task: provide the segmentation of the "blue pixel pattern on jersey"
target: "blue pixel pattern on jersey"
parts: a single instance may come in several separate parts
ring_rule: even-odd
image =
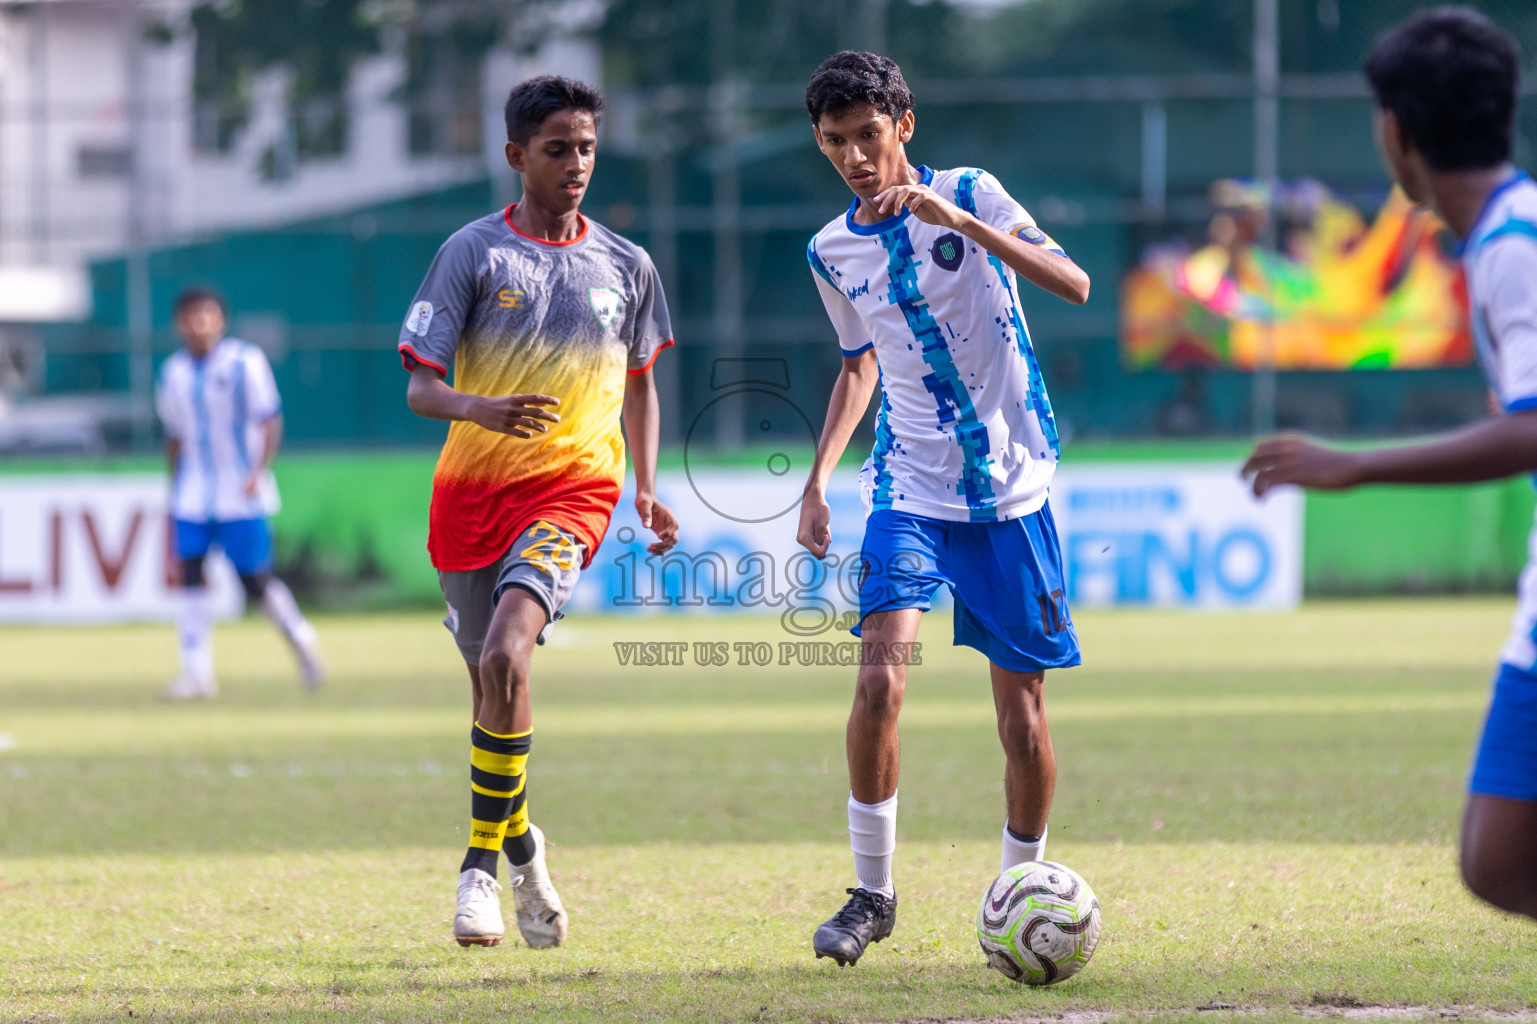
[[[1018,299],[1012,287],[1008,270],[996,254],[988,252],[987,257],[1009,299],[1009,315],[1018,350],[1026,359],[1029,366],[1028,407],[1035,412],[1053,453],[1060,454],[1060,441],[1045,384],[1028,331],[1020,315]],[[965,171],[957,182],[955,192],[957,206],[976,217],[978,210],[975,195],[976,184],[982,173],[980,169],[972,168]]]
[[[878,376],[878,386],[881,398],[875,430],[875,441],[871,456],[873,470],[871,504],[871,509],[890,509],[892,502],[892,477],[886,461],[897,447],[889,422],[890,404],[883,383]]]
[[[839,287],[816,251],[814,238],[807,246],[807,255],[809,263],[814,272],[834,288]]]
[[[990,521],[993,495],[989,438],[986,429],[978,418],[965,385],[959,375],[943,332],[931,314],[918,285],[915,252],[904,222],[882,232],[879,237],[888,254],[889,300],[901,310],[931,372],[924,377],[924,385],[934,398],[941,427],[950,427],[962,453],[962,475],[956,487],[965,498],[973,521]]]

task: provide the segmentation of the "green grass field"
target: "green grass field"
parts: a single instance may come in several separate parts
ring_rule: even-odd
[[[453,887],[467,819],[468,685],[447,634],[430,614],[320,620],[335,679],[317,698],[300,694],[279,640],[257,620],[220,629],[221,702],[162,707],[153,695],[174,669],[173,633],[156,627],[0,630],[0,1020],[94,1019],[417,1021],[891,1021],[1003,1017],[1264,1019],[1292,1016],[1531,1018],[1537,1005],[1537,929],[1476,904],[1456,881],[1454,841],[1464,777],[1509,603],[1471,600],[1314,605],[1292,615],[1081,614],[1087,667],[1051,676],[1048,699],[1060,769],[1050,855],[1082,871],[1104,905],[1105,938],[1086,972],[1051,990],[1018,989],[983,967],[969,922],[997,862],[1002,767],[981,656],[949,647],[948,621],[930,615],[903,717],[904,768],[896,878],[902,901],[897,932],[852,970],[812,959],[809,935],[853,883],[844,822],[843,724],[852,684],[851,669],[620,667],[614,640],[785,640],[774,619],[569,619],[537,657],[530,809],[551,837],[551,868],[573,918],[569,946],[539,953],[514,944],[463,951],[451,941]]]

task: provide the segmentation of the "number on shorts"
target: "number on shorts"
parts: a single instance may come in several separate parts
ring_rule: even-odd
[[[559,529],[544,521],[537,521],[527,530],[532,543],[517,553],[518,557],[528,561],[553,577],[557,569],[568,572],[577,568],[577,553],[573,542]]]
[[[1063,632],[1065,626],[1062,614],[1061,604],[1063,593],[1062,589],[1057,589],[1048,594],[1040,594],[1037,598],[1040,609],[1043,628],[1046,635],[1052,635]]]

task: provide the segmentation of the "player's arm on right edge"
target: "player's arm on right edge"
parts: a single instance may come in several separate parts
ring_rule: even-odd
[[[1503,398],[1506,412],[1451,434],[1422,443],[1361,451],[1345,451],[1329,448],[1302,437],[1282,437],[1259,444],[1242,469],[1257,496],[1282,483],[1315,489],[1338,490],[1365,484],[1451,484],[1490,481],[1537,469],[1537,302],[1530,296],[1537,273],[1537,246],[1522,237],[1500,242],[1499,261],[1491,268],[1489,326],[1501,353],[1498,394]]]
[[[824,557],[830,544],[830,509],[825,497],[826,486],[854,431],[865,414],[879,375],[878,363],[871,340],[848,300],[818,273],[816,284],[839,337],[843,363],[833,388],[811,472],[803,493],[796,541],[820,558]]]
[[[442,245],[415,297],[396,346],[405,367],[411,374],[407,392],[407,404],[415,414],[432,419],[473,422],[489,430],[524,438],[547,431],[549,423],[559,422],[559,416],[543,407],[559,405],[557,397],[540,394],[484,396],[461,393],[446,382],[448,370],[455,356],[466,319],[476,300],[478,289],[478,250],[471,236],[459,231]]]
[[[1259,443],[1243,467],[1244,477],[1251,477],[1254,494],[1262,495],[1277,485],[1290,484],[1310,489],[1341,490],[1365,484],[1451,484],[1490,481],[1537,469],[1537,408],[1499,415],[1447,436],[1417,444],[1369,450],[1347,451],[1324,446],[1304,437],[1281,437]]]

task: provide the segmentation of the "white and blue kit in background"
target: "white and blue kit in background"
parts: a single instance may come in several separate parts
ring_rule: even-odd
[[[234,338],[224,338],[199,360],[182,348],[162,364],[156,398],[158,412],[166,434],[180,443],[180,455],[172,483],[171,514],[176,523],[178,554],[182,559],[205,556],[211,543],[219,544],[243,576],[270,569],[270,538],[265,520],[279,509],[278,492],[270,470],[264,472],[253,495],[246,491],[253,467],[259,463],[265,443],[265,424],[283,411],[271,367],[259,347]]]
[[[1471,324],[1478,358],[1492,392],[1506,414],[1537,410],[1537,183],[1519,173],[1494,190],[1464,242],[1463,257],[1469,292]],[[1529,559],[1519,579],[1517,609],[1510,634],[1500,654],[1501,665],[1469,785],[1472,793],[1532,801],[1537,800],[1537,530],[1535,526],[1529,541]]]
[[[940,585],[955,596],[955,643],[975,647],[1004,668],[1027,672],[1079,664],[1078,644],[1065,599],[1060,549],[1047,498],[1061,447],[1049,400],[1021,308],[1015,274],[1001,260],[958,232],[924,223],[904,209],[875,225],[856,223],[857,198],[845,214],[822,229],[808,245],[808,260],[845,357],[874,349],[880,370],[880,402],[874,447],[860,474],[867,513],[860,617],[897,608],[927,608]],[[919,167],[920,182],[989,225],[1065,258],[1064,254],[992,175],[973,167],[939,171]]]
[[[318,686],[323,676],[316,633],[302,615],[287,586],[272,576],[272,537],[267,519],[280,507],[277,488],[270,469],[261,469],[254,490],[247,492],[254,469],[263,462],[268,424],[283,411],[271,366],[259,347],[235,338],[223,338],[201,359],[182,348],[161,365],[155,403],[167,437],[179,443],[179,453],[171,484],[170,508],[177,556],[182,565],[183,585],[178,621],[182,675],[164,694],[172,699],[215,696],[210,610],[203,580],[203,559],[217,546],[240,574],[248,600],[259,605],[295,648],[307,686]]]

